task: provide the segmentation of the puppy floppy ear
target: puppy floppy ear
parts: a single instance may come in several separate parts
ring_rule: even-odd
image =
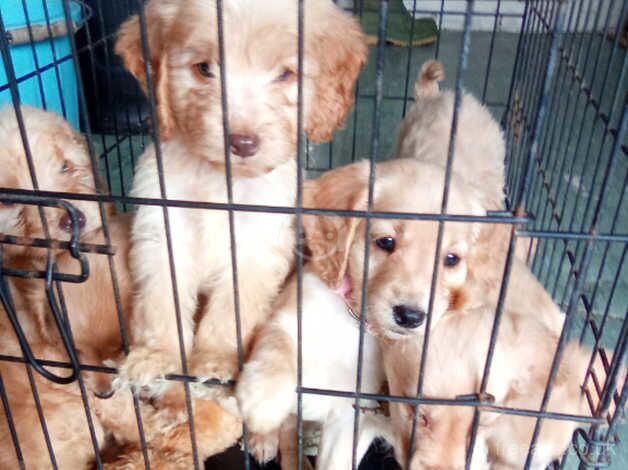
[[[308,36],[307,50],[319,65],[319,72],[314,85],[314,92],[306,117],[305,131],[312,142],[321,143],[331,140],[334,131],[341,126],[354,100],[353,91],[356,80],[366,63],[368,52],[365,36],[356,21],[342,12],[331,4],[329,9],[324,11],[325,17],[319,19],[319,25],[313,26],[319,29]],[[311,22],[305,28],[315,23]]]
[[[167,33],[167,29],[171,20],[176,14],[176,6],[173,2],[152,0],[146,4],[145,9],[146,39],[148,43],[153,80],[157,102],[157,111],[160,127],[161,140],[167,140],[172,134],[175,125],[171,109],[168,89],[167,56],[164,46],[163,38]],[[125,67],[139,83],[144,93],[148,95],[148,88],[146,72],[146,63],[144,59],[140,20],[139,15],[134,15],[122,24],[119,30],[115,46],[115,51],[123,60]]]
[[[356,218],[327,216],[305,215],[303,219],[306,243],[310,253],[310,258],[309,262],[315,273],[331,288],[336,288],[341,282],[345,274],[350,251],[360,219]],[[308,208],[338,210],[362,210],[366,208],[368,174],[368,162],[359,162],[328,172],[315,181],[307,181],[304,186],[303,205]]]
[[[492,275],[495,282],[500,282],[503,272],[509,247],[511,231],[511,225],[505,224],[477,223],[475,229],[476,235],[471,247],[468,258],[468,268],[471,273],[477,273],[477,276],[487,280]]]

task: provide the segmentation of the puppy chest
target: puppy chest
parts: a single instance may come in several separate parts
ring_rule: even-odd
[[[294,232],[292,216],[236,212],[233,218],[233,232],[238,262],[255,261],[260,262],[267,259],[271,256],[280,255],[285,252],[289,253],[293,250],[294,242]],[[216,262],[222,259],[226,260],[231,258],[231,231],[228,212],[216,212],[208,216],[204,216],[201,225],[201,229],[203,241],[202,245],[208,252],[211,259]]]

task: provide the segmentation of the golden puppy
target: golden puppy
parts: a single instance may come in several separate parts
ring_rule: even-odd
[[[288,0],[262,2],[248,0],[223,2],[226,90],[230,133],[227,137],[232,163],[233,203],[291,206],[295,204],[297,120],[297,3]],[[156,95],[167,198],[220,203],[228,202],[227,194],[216,11],[215,1],[187,0],[150,0],[145,7],[146,23]],[[226,211],[168,209],[185,355],[190,358],[190,374],[231,380],[238,369],[230,238],[228,216]],[[162,210],[158,207],[140,206],[132,232],[131,268],[137,291],[131,328],[134,340],[132,351],[121,370],[121,382],[147,387],[157,397],[167,389],[165,381],[154,380],[170,372],[181,372],[178,332]],[[342,122],[353,100],[353,85],[366,60],[367,47],[357,23],[340,11],[330,0],[315,0],[305,3],[304,102],[305,131],[313,142],[327,141]],[[291,216],[238,212],[234,216],[240,312],[244,349],[248,349],[253,329],[268,318],[270,306],[292,265],[294,238]],[[131,72],[146,90],[147,82],[141,44],[139,17],[135,16],[121,26],[116,48]],[[149,147],[136,168],[133,196],[161,198],[154,147]],[[198,294],[206,294],[208,302],[195,326]]]
[[[533,410],[539,409],[559,337],[531,315],[508,310],[503,313],[486,392],[494,396],[496,405]],[[478,394],[480,388],[494,316],[494,307],[488,306],[476,309],[452,311],[445,314],[430,334],[430,344],[425,371],[423,394],[431,398],[455,398],[460,395]],[[465,468],[474,408],[469,406],[420,405],[414,450],[410,458],[411,470],[436,469],[456,470]],[[484,411],[480,417],[480,425],[471,468],[523,468],[536,419]],[[567,345],[555,380],[547,411],[587,416],[589,412],[581,387],[591,354],[575,342]],[[383,343],[385,366],[391,389],[404,396],[416,396],[419,363],[423,342],[406,338]],[[536,447],[532,468],[544,469],[564,452],[578,423],[564,420],[545,420]],[[396,434],[396,456],[404,465],[408,460],[413,412],[412,406],[397,403],[390,408]]]
[[[470,94],[462,93],[460,104],[453,156],[453,171],[463,178],[477,189],[483,205],[487,210],[502,210],[504,206],[504,172],[505,142],[499,125],[491,115],[488,109]],[[444,71],[441,63],[433,59],[424,63],[415,82],[415,101],[402,121],[396,143],[395,156],[399,158],[415,158],[422,161],[434,163],[444,167],[447,161],[454,108],[454,92],[449,90],[440,91],[438,83],[444,79]]]
[[[371,244],[369,262],[367,311],[370,319],[385,335],[394,338],[423,330],[428,308],[438,224],[434,221],[380,218],[374,218],[371,223],[371,240],[364,240],[364,218],[316,217],[305,216],[304,221],[311,258],[312,269],[332,288],[338,288],[344,280],[350,282],[353,306],[357,309],[361,302],[361,282],[363,275],[365,242]],[[375,212],[435,213],[440,211],[444,171],[440,166],[411,159],[399,159],[377,165],[373,208]],[[478,256],[472,249],[477,243],[494,234],[480,223],[446,222],[445,226],[440,264],[440,274],[435,291],[432,325],[453,305],[469,296],[461,292],[469,276],[478,274],[466,258]],[[366,210],[368,183],[368,162],[358,162],[327,173],[317,181],[313,206],[339,210]],[[481,216],[486,214],[476,190],[454,173],[451,187],[462,189],[450,192],[449,213]],[[503,268],[503,251],[498,251],[486,257],[485,264],[502,262],[494,276],[499,277]]]
[[[488,109],[469,93],[463,92],[460,102],[456,135],[453,151],[453,171],[463,178],[478,191],[483,206],[489,211],[500,211],[505,209],[504,200],[505,181],[504,176],[505,141],[499,125]],[[415,158],[422,161],[434,163],[444,167],[447,161],[454,108],[454,92],[450,90],[440,90],[438,83],[444,79],[443,64],[434,60],[429,60],[423,64],[415,82],[415,101],[408,111],[400,126],[395,148],[395,158]],[[527,261],[529,252],[534,254],[537,243],[535,239],[530,240],[518,239],[515,253],[520,260]]]
[[[421,343],[427,314],[436,248],[438,223],[431,221],[373,218],[371,228],[371,239],[364,241],[364,219],[304,216],[304,223],[310,253],[309,269],[334,290],[348,283],[344,291],[352,293],[348,301],[354,311],[359,311],[363,270],[365,242],[372,244],[370,248],[366,309],[370,329],[378,336],[381,345],[398,342]],[[448,311],[496,305],[506,256],[508,228],[479,223],[445,222],[438,278],[435,287],[431,324],[434,328]],[[386,212],[439,213],[444,179],[443,166],[410,159],[398,159],[377,166],[374,193],[373,210]],[[324,174],[316,183],[312,192],[306,187],[305,195],[316,194],[308,206],[340,210],[365,210],[367,198],[368,164],[363,161]],[[560,331],[563,319],[561,312],[524,264],[515,260],[506,305],[527,305],[531,308],[522,312],[537,318],[542,327],[554,332]],[[486,214],[482,197],[475,188],[454,172],[449,201],[449,213],[480,216]],[[390,352],[384,346],[384,358],[393,362],[409,361],[418,369],[419,354]],[[385,371],[393,394],[406,395],[409,390],[396,388],[395,371]],[[395,411],[397,404],[391,404],[393,418],[398,417],[395,428],[402,427],[407,417]]]
[[[55,294],[57,305],[64,305],[79,361],[84,365],[117,367],[123,357],[121,327],[125,328],[128,335],[133,287],[129,272],[129,255],[131,215],[112,216],[107,208],[109,235],[115,254],[112,263],[116,273],[121,312],[118,311],[108,255],[83,253],[89,265],[89,278],[83,283],[62,282],[61,295]],[[59,116],[23,106],[22,111],[39,189],[43,190],[95,194],[94,179],[84,139]],[[58,385],[48,381],[33,371],[57,463],[62,468],[84,468],[94,461],[94,447],[89,433],[84,403],[77,383]],[[46,297],[44,280],[9,278],[9,288],[22,327],[36,357],[42,359],[68,361]],[[110,398],[100,398],[111,393],[111,373],[82,372],[97,444],[102,450],[104,434],[111,434],[118,445],[137,446],[140,440],[130,392],[119,390]],[[4,362],[0,365],[20,445],[28,467],[45,468],[52,466],[24,365]],[[0,135],[5,145],[0,151],[0,157],[4,170],[0,176],[0,187],[33,189],[25,154],[13,108],[0,112]],[[141,404],[141,412],[145,420],[145,431],[151,449],[161,449],[161,439],[168,435],[168,446],[176,442],[174,430],[178,424],[187,424],[184,404],[169,396],[167,401],[156,406]],[[36,205],[2,204],[0,208],[0,233],[26,240],[45,237]],[[240,419],[226,413],[214,426],[205,425],[204,434],[199,433],[199,448],[211,453],[224,449],[240,435]],[[26,246],[3,245],[3,265],[13,269],[44,270],[47,262],[47,251]],[[71,201],[78,210],[81,242],[95,244],[106,244],[96,203]],[[66,210],[45,208],[50,238],[55,240],[68,241],[72,227]],[[21,356],[22,352],[5,313],[0,316],[0,353]],[[17,466],[17,459],[5,420],[0,423],[2,468]],[[79,262],[66,250],[56,249],[52,251],[58,273],[79,275]],[[221,448],[204,446],[203,436],[212,435],[212,446],[219,432],[228,443]],[[182,444],[187,442],[186,452],[181,451],[181,461],[192,456],[188,435],[180,431]],[[205,409],[216,405],[197,401],[194,408]],[[50,369],[59,375],[68,376],[69,369]]]

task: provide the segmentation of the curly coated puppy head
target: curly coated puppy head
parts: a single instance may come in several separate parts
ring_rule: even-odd
[[[190,153],[222,166],[225,161],[224,144],[226,139],[230,148],[235,173],[259,175],[294,157],[297,142],[298,60],[297,2],[285,0],[266,2],[251,0],[224,1],[222,9],[225,69],[221,71],[216,2],[196,0],[150,0],[145,7],[145,22],[162,140],[177,139],[185,143]],[[313,143],[331,140],[333,131],[341,125],[353,101],[353,86],[366,61],[367,50],[365,39],[356,22],[341,11],[329,0],[314,0],[305,3],[303,83],[304,129]],[[146,66],[142,52],[142,37],[139,16],[134,16],[121,26],[116,48],[127,68],[147,92]],[[223,132],[221,72],[226,75],[229,135],[225,140]]]

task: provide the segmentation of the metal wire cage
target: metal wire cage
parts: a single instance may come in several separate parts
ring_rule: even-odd
[[[593,347],[595,357],[603,362],[606,376],[588,375],[598,396],[589,396],[590,412],[587,416],[562,416],[546,411],[547,400],[535,412],[500,408],[492,411],[536,417],[535,441],[544,419],[573,419],[580,423],[572,448],[555,467],[605,468],[626,450],[617,437],[628,392],[622,373],[628,341],[626,254],[628,235],[626,205],[628,180],[626,49],[622,46],[628,3],[621,0],[497,0],[493,2],[404,1],[415,14],[435,16],[440,32],[434,44],[421,48],[391,46],[387,41],[390,19],[407,13],[398,2],[376,2],[346,2],[342,5],[358,17],[378,15],[377,44],[370,49],[370,60],[357,85],[354,111],[331,143],[312,148],[299,131],[297,163],[311,177],[357,159],[386,160],[391,152],[396,128],[412,100],[412,84],[422,61],[435,56],[446,65],[449,85],[455,89],[452,142],[456,134],[456,120],[463,87],[481,99],[501,123],[507,140],[507,212],[491,214],[479,221],[512,225],[512,235],[496,317],[498,325],[516,243],[528,243],[530,268],[567,315],[552,369],[554,377],[566,342],[573,337]],[[67,243],[50,238],[24,239],[0,232],[0,292],[5,312],[18,335],[23,355],[0,353],[0,362],[25,364],[52,466],[56,468],[55,452],[46,429],[45,410],[39,405],[35,373],[60,384],[78,381],[98,468],[103,466],[83,376],[91,370],[115,375],[116,369],[79,363],[62,295],[64,284],[83,282],[90,274],[84,251],[108,258],[114,287],[117,281],[104,204],[114,203],[124,212],[142,204],[163,207],[165,228],[169,231],[167,207],[228,211],[233,242],[233,214],[239,211],[286,212],[280,208],[167,200],[164,196],[151,200],[129,197],[135,159],[150,142],[159,143],[155,94],[148,70],[148,100],[124,72],[112,49],[121,19],[138,11],[144,42],[146,29],[141,0],[93,0],[84,5],[93,15],[70,39],[70,51],[22,75],[11,57],[12,35],[0,13],[0,50],[7,79],[0,90],[11,94],[31,172],[34,168],[20,109],[20,83],[72,62],[75,68],[82,132],[86,135],[93,169],[100,168],[109,190],[100,184],[95,195],[60,193],[38,190],[36,174],[32,174],[33,189],[0,189],[0,203],[37,206],[46,228],[44,207],[64,208],[77,228],[79,217],[71,202],[82,200],[99,202],[106,242],[90,246],[80,243],[78,228]],[[11,278],[44,278],[42,285],[70,361],[65,363],[35,356],[21,331],[9,284]],[[44,271],[27,271],[2,263],[3,246],[30,245],[50,252]],[[0,398],[19,465],[25,465],[7,391],[0,375]],[[66,250],[80,262],[81,273],[72,275],[56,270],[52,249]],[[296,394],[344,393],[358,402],[360,380],[357,376],[355,392],[306,389],[299,381]],[[318,213],[302,207],[302,178],[298,178],[297,203],[288,213],[294,214],[300,227],[302,215]],[[62,0],[65,31],[76,31],[71,0]],[[418,388],[417,398],[375,396],[382,401],[400,400],[415,405],[430,403]],[[444,206],[440,214],[417,214],[407,216],[439,221],[441,236],[443,223],[450,218]],[[225,53],[221,20],[223,1],[216,0],[221,58]],[[487,408],[482,391],[458,404]],[[304,0],[297,0],[299,15],[293,19],[303,33]],[[144,451],[146,446],[136,397],[135,410]],[[27,33],[33,56],[35,28],[27,22]],[[195,379],[185,374],[166,378],[188,384]],[[129,342],[121,320],[122,343],[127,354]],[[376,219],[379,214],[369,210],[355,216]],[[303,40],[299,40],[299,69],[303,60]],[[448,175],[454,158],[450,141]],[[474,441],[479,426],[476,418],[471,435]],[[190,434],[194,436],[192,413],[189,408]],[[408,43],[418,33],[411,26]],[[51,27],[44,40],[53,43]],[[168,234],[168,251],[172,265],[172,248]],[[234,269],[233,282],[237,287],[239,273]],[[299,130],[303,130],[302,113],[299,108]],[[491,338],[491,351],[497,336],[496,327]],[[51,373],[50,365],[67,372]],[[362,311],[360,332],[366,332]],[[356,405],[355,426],[361,416]],[[237,299],[233,315],[239,316]],[[300,425],[299,448],[303,445]],[[299,257],[297,270],[304,268]],[[242,466],[252,465],[247,457]],[[39,79],[43,103],[44,88]]]

